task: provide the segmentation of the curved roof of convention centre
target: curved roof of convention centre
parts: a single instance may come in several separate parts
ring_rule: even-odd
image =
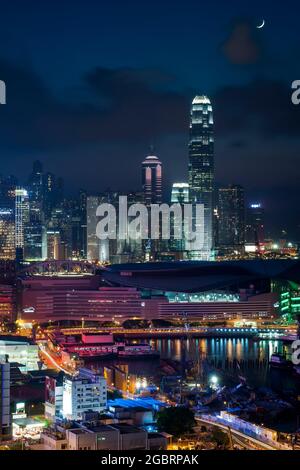
[[[113,285],[118,285],[126,287],[133,287],[156,290],[179,292],[196,292],[230,287],[265,279],[277,279],[293,281],[300,284],[300,260],[265,260],[257,259],[255,260],[250,260],[214,262],[193,261],[187,262],[165,262],[109,265],[102,273],[103,279]]]

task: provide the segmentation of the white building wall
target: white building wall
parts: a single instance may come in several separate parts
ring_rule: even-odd
[[[85,378],[65,378],[63,386],[63,414],[66,419],[74,420],[78,420],[82,419],[82,413],[89,410],[97,412],[101,412],[105,410],[107,401],[107,389],[106,380],[101,376],[96,376],[96,380],[94,382]]]

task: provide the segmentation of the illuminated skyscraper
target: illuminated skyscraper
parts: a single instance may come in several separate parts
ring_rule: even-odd
[[[15,189],[17,185],[17,179],[13,176],[5,177],[1,175],[0,176],[0,208],[3,209],[10,209],[14,210],[15,202]]]
[[[244,193],[244,189],[238,185],[230,185],[227,187],[219,188],[218,193],[218,236],[217,245],[220,249],[229,250],[237,250],[241,252],[244,248],[245,240],[245,214]]]
[[[149,155],[142,163],[142,187],[144,199],[144,204],[149,207],[152,204],[162,204],[162,164],[156,155]],[[145,260],[158,259],[159,255],[164,249],[162,240],[153,240],[149,239],[143,243],[144,246]],[[149,228],[151,223],[150,218],[149,219]]]
[[[25,240],[25,231],[27,227],[29,220],[29,201],[28,194],[27,190],[23,188],[17,187],[15,191],[15,245],[16,249],[20,249],[24,250]]]
[[[204,243],[202,249],[196,252],[191,252],[190,257],[194,258],[206,260],[210,258],[212,254],[213,240],[213,227],[212,223],[213,213],[213,195],[214,173],[214,146],[212,105],[208,97],[204,96],[196,96],[192,103],[190,118],[189,160],[189,186],[190,202],[194,204],[197,203],[204,205]]]
[[[29,219],[25,237],[26,239],[24,253],[24,258],[28,260],[40,260],[45,258],[46,248],[43,205],[44,205],[44,193],[43,171],[42,164],[37,160],[33,165],[33,170],[29,177],[28,184],[28,192],[30,204]]]
[[[184,203],[188,204],[189,202],[189,185],[186,183],[174,183],[172,187],[171,198],[171,203],[177,203],[184,204]]]
[[[1,360],[0,363],[0,434],[9,438],[11,431],[11,426],[10,403],[10,364],[7,360],[5,361]]]
[[[43,168],[41,162],[37,161],[33,162],[33,167],[32,172],[29,177],[28,184],[29,189],[30,199],[34,201],[38,201],[42,206],[43,198]]]
[[[264,209],[261,203],[253,203],[247,208],[246,217],[246,240],[247,244],[255,245],[257,250],[260,250],[264,244]]]
[[[171,237],[169,246],[171,251],[181,253],[178,257],[180,259],[184,258],[185,245],[184,232],[183,214],[184,212],[183,205],[189,203],[189,185],[186,183],[174,183],[172,187],[171,198],[171,204],[181,204],[182,216],[177,220],[175,214],[171,213]],[[176,233],[181,233],[181,238],[176,240],[175,235]]]
[[[0,208],[0,259],[7,260],[15,260],[15,228],[14,211],[11,209],[4,209]]]
[[[144,201],[147,206],[151,204],[161,204],[162,200],[162,164],[158,158],[159,157],[153,156],[147,156],[145,160],[142,163],[142,186],[144,194]]]

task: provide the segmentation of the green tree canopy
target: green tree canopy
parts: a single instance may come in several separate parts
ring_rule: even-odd
[[[192,410],[182,407],[170,407],[162,410],[158,413],[157,424],[159,431],[163,431],[171,434],[176,437],[183,435],[192,431],[195,424],[194,414]]]

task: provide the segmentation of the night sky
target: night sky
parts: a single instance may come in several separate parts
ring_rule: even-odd
[[[249,201],[262,201],[266,207],[268,226],[273,231],[286,228],[290,237],[300,241],[300,164],[300,107],[291,103],[291,82],[300,78],[300,50],[299,3],[295,1],[168,1],[95,0],[54,2],[50,1],[13,1],[1,3],[0,60],[0,79],[5,80],[7,88],[7,105],[0,107],[0,174],[14,174],[26,182],[33,160],[38,159],[43,162],[45,169],[65,178],[66,188],[70,194],[80,188],[102,191],[109,187],[113,189],[140,189],[140,164],[152,144],[164,165],[164,182],[167,194],[173,181],[187,181],[189,105],[195,93],[209,95],[214,103],[216,180],[221,184],[233,183],[245,185]],[[266,23],[263,29],[256,28],[264,18]]]

